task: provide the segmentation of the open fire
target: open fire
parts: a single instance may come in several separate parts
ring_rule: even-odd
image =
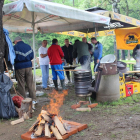
[[[56,137],[56,139],[64,139],[61,137],[67,133],[67,132],[66,128],[62,121],[62,118],[59,116],[60,108],[63,104],[64,98],[68,93],[67,89],[60,94],[56,91],[54,90],[53,92],[49,94],[50,100],[50,104],[42,107],[41,113],[39,115],[36,122],[35,122],[29,130],[29,131],[34,133],[31,135],[34,137],[47,137],[49,138]]]

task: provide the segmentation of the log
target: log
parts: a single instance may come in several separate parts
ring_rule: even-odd
[[[23,114],[22,110],[20,110],[22,109],[15,106],[16,110],[18,113],[19,118],[22,118]]]
[[[55,125],[56,125],[58,129],[62,136],[63,135],[67,133],[63,125],[60,120],[59,120],[57,116],[56,115],[53,119],[55,123]]]
[[[50,138],[51,138],[51,134],[49,128],[49,126],[46,122],[45,125],[45,136],[49,137]]]
[[[50,122],[51,118],[50,120],[50,117],[45,114],[40,115],[42,116],[44,120]]]
[[[57,139],[58,140],[63,140],[63,139],[59,132],[57,128],[52,125],[51,124],[51,129],[53,133]]]
[[[34,130],[35,124],[36,126],[39,122],[39,120],[36,120],[34,124],[29,128],[29,132],[32,132]]]
[[[32,98],[24,98],[26,99],[22,100],[22,103],[28,103],[32,102]]]
[[[39,125],[36,132],[35,131],[34,136],[40,136],[42,133],[44,125],[43,127],[43,125]]]
[[[23,114],[23,118],[26,120],[30,119],[29,118],[29,117],[26,112]]]
[[[43,118],[40,122],[41,125],[45,124],[45,120]]]
[[[24,118],[23,117],[21,118],[11,122],[11,125],[14,125],[19,123],[24,122]]]
[[[87,107],[89,108],[76,108],[76,111],[91,111],[91,108]]]
[[[41,114],[51,115],[46,111],[44,110],[41,110]]]

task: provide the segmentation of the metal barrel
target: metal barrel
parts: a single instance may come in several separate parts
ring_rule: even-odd
[[[89,88],[90,86],[91,88],[91,71],[85,71],[81,72],[83,71],[77,71],[79,72],[74,72],[74,76],[75,86],[75,92],[76,96],[90,96],[91,94],[92,93],[88,90]]]

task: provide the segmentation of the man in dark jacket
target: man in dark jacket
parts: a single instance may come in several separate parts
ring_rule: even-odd
[[[16,78],[18,82],[18,86],[19,92],[22,96],[26,98],[25,87],[25,81],[28,88],[29,92],[29,97],[33,99],[35,102],[36,98],[35,89],[33,79],[32,68],[32,64],[31,60],[34,58],[34,54],[33,51],[29,45],[24,43],[21,38],[22,37],[16,37],[14,41],[15,46],[14,47],[15,52],[16,56],[14,67],[15,67]]]
[[[78,63],[79,61],[81,65],[84,66],[85,69],[89,69],[90,71],[90,55],[89,51],[88,46],[87,44],[81,41],[77,40],[76,40],[74,45],[73,48],[73,59],[75,62],[77,57],[78,59]]]
[[[69,44],[69,40],[67,39],[65,39],[65,44],[62,48],[64,54],[64,58],[68,64],[72,65],[73,61],[73,55],[72,57],[73,50],[73,46]],[[69,81],[70,83],[70,75],[69,71],[66,71],[66,74]]]

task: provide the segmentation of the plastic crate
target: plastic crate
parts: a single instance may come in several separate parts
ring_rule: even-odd
[[[126,97],[126,92],[125,85],[126,84],[120,86],[120,98],[122,98]]]
[[[137,94],[140,93],[140,83],[138,82],[127,82],[127,84],[129,84],[133,85],[133,94]]]
[[[128,97],[132,95],[133,95],[133,84],[129,84],[127,83],[125,88],[126,90],[126,97]]]

